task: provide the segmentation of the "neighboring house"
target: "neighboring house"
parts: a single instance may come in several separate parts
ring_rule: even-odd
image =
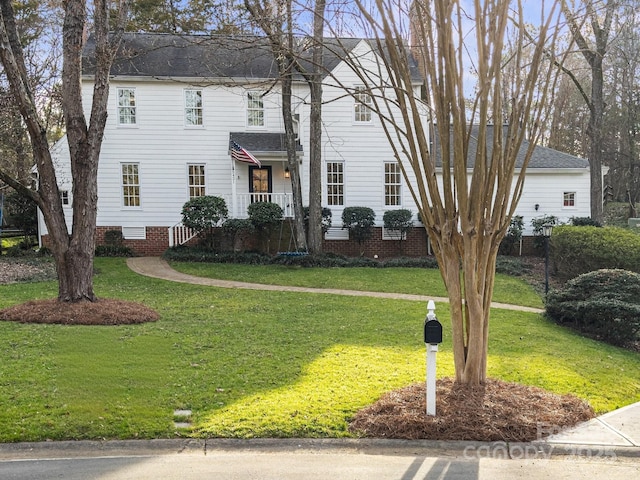
[[[98,242],[102,242],[105,230],[121,230],[126,243],[140,254],[161,254],[168,246],[179,244],[189,237],[180,226],[182,205],[194,196],[213,195],[225,198],[231,217],[246,217],[249,203],[264,200],[278,203],[288,217],[294,213],[288,173],[276,66],[267,42],[255,37],[178,36],[162,34],[125,34],[122,49],[113,66],[107,120],[98,173]],[[327,51],[324,66],[334,79],[327,78],[323,89],[322,204],[333,212],[333,226],[325,237],[325,250],[348,254],[356,251],[341,226],[342,209],[349,206],[367,206],[373,209],[380,228],[385,210],[405,208],[418,212],[377,117],[367,106],[371,100],[355,73],[337,56]],[[553,214],[562,220],[589,215],[589,173],[587,161],[548,149],[537,148],[528,170],[525,188],[518,211],[528,227],[533,217]],[[299,77],[294,84],[294,111],[298,136],[297,151],[302,173],[303,203],[308,205],[309,145],[309,88]],[[68,146],[65,137],[52,148],[63,200],[70,223],[71,188]],[[377,57],[366,39],[345,39],[339,41],[348,53],[374,65]],[[365,253],[387,255],[396,250],[394,238],[379,228]],[[83,83],[87,111],[92,100],[92,44],[86,49]],[[415,255],[426,254],[425,229],[414,229],[404,253]],[[261,165],[236,161],[235,143],[253,155]],[[417,93],[421,84],[418,68],[414,66]],[[44,223],[40,221],[40,235],[47,235]]]

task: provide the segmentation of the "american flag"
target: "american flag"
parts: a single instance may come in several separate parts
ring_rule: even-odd
[[[231,155],[234,160],[241,162],[254,164],[261,168],[261,162],[251,154],[251,153],[234,141],[231,141]]]

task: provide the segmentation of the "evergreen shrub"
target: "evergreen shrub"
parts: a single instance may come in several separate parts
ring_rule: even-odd
[[[622,269],[640,273],[640,235],[629,230],[617,227],[601,227],[588,226],[578,227],[565,225],[554,228],[551,240],[551,260],[557,275],[561,279],[571,279],[581,274],[600,269]]]
[[[588,335],[615,345],[624,346],[640,340],[640,274],[620,269],[601,269],[581,275],[571,280],[560,290],[551,290],[547,296],[546,305],[546,315],[556,322],[573,328]]]

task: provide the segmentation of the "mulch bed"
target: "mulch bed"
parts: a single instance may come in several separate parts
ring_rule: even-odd
[[[27,323],[37,323],[75,325],[112,325],[135,324],[155,321],[159,319],[158,313],[146,306],[138,303],[112,299],[102,299],[92,302],[87,301],[73,302],[61,302],[55,299],[31,301],[17,305],[0,310],[0,320]]]
[[[558,395],[539,388],[490,379],[483,386],[467,386],[456,384],[450,377],[436,381],[436,416],[426,416],[425,384],[415,384],[386,394],[374,404],[358,411],[349,426],[350,431],[362,436],[380,438],[483,441],[499,441],[526,442],[535,440],[593,418],[595,413],[586,402],[572,395]]]

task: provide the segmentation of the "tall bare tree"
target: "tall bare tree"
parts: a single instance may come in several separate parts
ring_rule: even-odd
[[[590,83],[590,94],[585,93],[589,90],[579,83],[577,76],[571,76],[578,87],[590,112],[587,134],[589,139],[589,153],[588,158],[590,166],[591,186],[591,218],[601,223],[603,219],[603,186],[602,182],[603,148],[604,133],[603,122],[605,110],[604,93],[604,76],[603,61],[609,45],[611,29],[614,13],[620,4],[620,0],[578,0],[577,4],[582,4],[582,9],[574,4],[571,8],[567,0],[561,0],[562,11],[568,23],[573,39],[579,50],[589,64],[591,74]]]
[[[294,207],[295,242],[297,250],[306,250],[306,240],[302,199],[301,177],[296,148],[296,135],[294,127],[292,96],[293,80],[295,72],[295,59],[293,23],[293,9],[291,0],[244,0],[245,6],[250,13],[251,17],[265,34],[271,46],[272,51],[278,66],[279,81],[281,90],[283,123],[284,123],[288,164],[292,188]]]
[[[526,168],[539,135],[544,106],[553,82],[553,70],[543,54],[555,37],[553,26],[555,2],[550,10],[540,6],[542,20],[536,41],[531,42],[525,32],[527,18],[519,1],[492,0],[464,2],[457,0],[376,0],[372,2],[355,1],[371,27],[384,63],[379,76],[382,88],[371,81],[376,74],[362,75],[362,81],[367,81],[379,116],[418,208],[432,244],[449,297],[456,381],[468,384],[481,384],[486,380],[490,313],[498,247],[507,230],[522,192]],[[413,51],[423,69],[428,100],[424,103],[417,97],[407,43],[407,18],[411,18]],[[469,51],[473,59],[477,86],[471,102],[466,102],[469,92],[465,81]],[[502,80],[506,62],[513,65],[513,71],[522,72],[508,86]],[[529,141],[522,165],[516,160],[526,137]],[[433,125],[421,113],[430,108]],[[357,73],[359,64],[357,59],[351,59]],[[506,38],[513,38],[515,43],[507,47]],[[502,103],[505,98],[510,99],[508,109]],[[508,36],[508,29],[514,29],[515,35]]]
[[[24,56],[11,0],[0,0],[0,58],[14,99],[28,132],[39,177],[38,189],[34,189],[0,169],[0,178],[19,192],[33,199],[41,210],[48,230],[51,250],[55,259],[59,284],[58,301],[96,300],[93,288],[93,266],[97,205],[97,169],[106,118],[110,68],[125,24],[128,1],[94,0],[92,7],[93,27],[92,32],[95,38],[95,78],[90,120],[86,119],[83,108],[81,87],[82,55],[88,24],[88,6],[85,0],[66,0],[63,4],[64,17],[62,33],[63,39],[62,105],[71,160],[73,220],[71,233],[67,228],[48,140],[48,133],[27,75]],[[110,10],[112,6],[117,8],[115,32],[110,34]]]
[[[310,63],[306,47],[300,47],[295,35],[293,14],[294,6],[301,7],[291,0],[263,1],[243,0],[253,20],[257,23],[270,41],[272,50],[278,63],[283,102],[282,111],[287,141],[288,160],[294,197],[294,207],[296,231],[296,242],[298,249],[308,249],[312,254],[322,251],[322,187],[321,166],[322,108],[323,40],[326,0],[317,0],[312,10],[313,26]],[[301,75],[309,85],[310,91],[309,212],[309,221],[305,229],[301,194],[300,170],[296,159],[295,142],[293,127],[292,94],[293,79],[296,74]],[[306,6],[302,6],[301,11],[307,13]]]

